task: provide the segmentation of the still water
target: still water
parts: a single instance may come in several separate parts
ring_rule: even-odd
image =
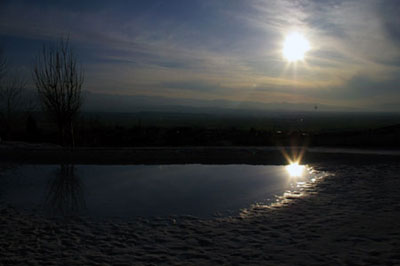
[[[268,204],[276,201],[276,197],[282,195],[288,190],[293,191],[300,190],[301,184],[315,178],[318,173],[312,172],[308,167],[300,168],[293,167],[264,165],[193,165],[131,165],[127,166],[93,165],[25,165],[3,172],[0,178],[0,199],[17,208],[47,215],[64,216],[73,216],[77,215],[95,218],[111,218],[128,219],[140,216],[147,217],[178,215],[192,215],[198,217],[207,218],[217,215],[236,215],[244,208],[249,208],[253,203]]]

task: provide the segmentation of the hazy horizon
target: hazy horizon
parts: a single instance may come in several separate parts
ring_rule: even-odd
[[[179,111],[202,110],[219,110],[222,112],[238,112],[242,111],[267,112],[278,112],[282,111],[291,112],[314,112],[312,113],[328,112],[347,113],[345,112],[364,113],[369,113],[373,112],[382,113],[396,113],[400,114],[400,106],[396,105],[385,105],[387,106],[376,105],[369,108],[345,107],[341,106],[327,105],[315,103],[293,102],[284,102],[286,101],[265,103],[258,101],[237,101],[221,99],[213,99],[207,100],[191,98],[187,99],[172,98],[161,96],[133,95],[127,95],[95,93],[88,92],[84,96],[84,102],[83,111],[106,112],[126,112],[124,113],[143,111],[154,111],[175,110]]]

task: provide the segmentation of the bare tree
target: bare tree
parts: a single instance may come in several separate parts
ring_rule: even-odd
[[[20,125],[25,113],[29,113],[36,109],[34,100],[28,92],[26,88],[27,80],[22,69],[11,68],[9,62],[0,46],[0,132],[8,140],[12,135],[13,128],[19,123]]]
[[[73,126],[82,104],[82,96],[81,92],[84,79],[83,70],[79,64],[76,56],[70,46],[68,39],[62,39],[54,45],[44,45],[42,51],[37,57],[33,72],[33,78],[41,102],[44,108],[50,115],[56,123],[59,130],[62,145],[64,145],[67,132],[70,134],[70,144],[74,147],[74,128]]]
[[[3,80],[2,85],[0,91],[0,110],[2,114],[1,120],[4,127],[5,135],[6,139],[10,137],[10,133],[12,130],[13,125],[18,119],[21,112],[26,108],[28,103],[24,97],[24,90],[27,83],[19,75],[15,74]]]
[[[8,61],[5,55],[4,56],[4,52],[0,47],[0,120],[2,131],[5,135],[5,138],[9,138],[12,126],[16,122],[17,118],[17,113],[22,110],[25,105],[23,103],[23,90],[25,87],[26,82],[15,72],[10,74]]]
[[[3,79],[5,75],[7,67],[7,61],[4,55],[4,53],[1,47],[0,48],[0,106],[3,99],[2,98],[2,94],[1,96],[3,89]],[[0,122],[3,118],[3,114],[1,110],[0,111]],[[1,141],[2,140],[0,136],[0,143]],[[1,131],[0,133],[1,135]]]
[[[2,81],[4,79],[7,69],[7,60],[1,47],[0,48],[0,87],[1,89]]]

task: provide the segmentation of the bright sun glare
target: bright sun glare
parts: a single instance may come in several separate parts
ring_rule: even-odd
[[[305,168],[305,166],[301,165],[299,165],[296,161],[295,163],[291,163],[291,164],[286,166],[286,169],[291,177],[298,177],[302,176]]]
[[[285,39],[283,47],[283,56],[290,62],[294,62],[299,60],[303,60],[304,58],[305,53],[311,49],[310,45],[308,40],[301,34],[297,32],[293,32],[293,33],[288,34]]]

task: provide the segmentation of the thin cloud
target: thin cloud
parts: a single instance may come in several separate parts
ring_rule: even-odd
[[[396,95],[398,81],[395,77],[400,74],[400,43],[399,20],[397,14],[400,5],[396,1],[362,0],[342,1],[338,0],[320,1],[315,0],[281,1],[256,0],[244,1],[216,1],[207,0],[188,2],[161,2],[157,1],[141,4],[123,1],[110,4],[105,0],[97,7],[71,5],[43,2],[36,4],[24,2],[3,2],[0,13],[0,34],[5,39],[11,35],[18,38],[45,41],[53,40],[68,33],[72,41],[83,54],[87,84],[89,90],[115,93],[161,95],[180,98],[186,91],[185,97],[225,99],[256,99],[263,102],[276,101],[281,97],[281,101],[317,101],[321,102],[359,104],[369,97],[380,97],[380,102],[385,100],[384,95]],[[281,47],[284,35],[292,30],[302,31],[311,42],[312,50],[307,54],[305,62],[289,66],[281,56]],[[184,13],[173,14],[178,7]]]

